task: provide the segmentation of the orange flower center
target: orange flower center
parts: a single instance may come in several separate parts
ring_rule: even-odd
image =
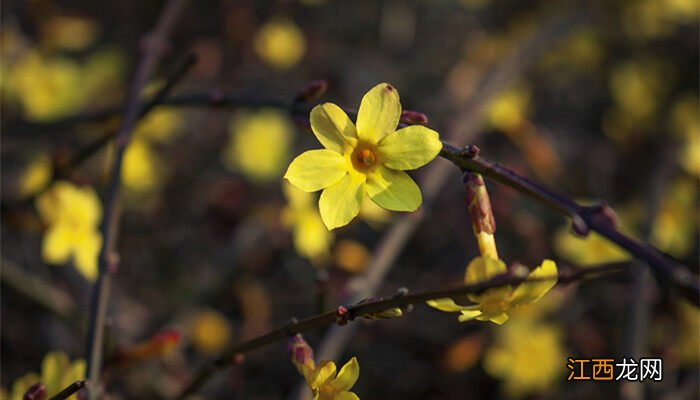
[[[360,171],[365,171],[371,169],[376,166],[378,162],[376,153],[369,147],[362,146],[358,146],[354,151],[351,156],[352,163],[355,168]]]

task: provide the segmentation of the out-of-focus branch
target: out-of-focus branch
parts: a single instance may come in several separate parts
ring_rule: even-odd
[[[76,393],[87,385],[87,381],[83,380],[78,380],[73,383],[48,400],[64,400]]]
[[[101,389],[99,383],[102,358],[104,327],[111,282],[111,276],[116,270],[118,262],[116,251],[116,244],[119,228],[120,209],[119,204],[119,196],[122,164],[126,147],[129,141],[131,132],[137,121],[146,109],[141,99],[141,91],[153,75],[160,60],[166,50],[168,38],[188,0],[170,0],[165,6],[152,32],[144,37],[142,45],[143,56],[137,69],[128,94],[122,123],[115,137],[115,154],[111,174],[104,199],[104,215],[100,229],[103,241],[99,257],[99,274],[93,290],[86,347],[87,377],[92,386],[88,393],[90,399],[96,399]],[[160,93],[164,98],[175,83],[173,82]]]
[[[4,284],[12,288],[33,301],[62,318],[67,319],[74,316],[75,308],[75,302],[71,296],[47,282],[32,274],[25,271],[13,262],[4,258],[0,259],[1,267],[0,281]]]
[[[181,400],[198,391],[215,373],[236,363],[239,355],[268,345],[299,333],[315,330],[334,324],[344,326],[348,322],[364,316],[377,313],[395,308],[405,308],[411,305],[423,303],[429,300],[441,298],[449,298],[458,299],[468,294],[478,294],[492,288],[508,285],[517,285],[525,281],[526,277],[515,276],[507,273],[495,277],[487,281],[471,285],[461,285],[410,293],[406,290],[401,290],[391,298],[363,301],[355,305],[338,307],[336,311],[328,312],[313,316],[300,321],[293,320],[285,326],[253,339],[234,346],[201,367],[190,382],[175,399]],[[583,280],[587,278],[597,278],[608,275],[628,272],[628,267],[623,264],[612,264],[602,266],[579,269],[569,273],[562,273],[557,276],[559,285]],[[551,280],[554,276],[535,279],[528,279],[528,282]]]

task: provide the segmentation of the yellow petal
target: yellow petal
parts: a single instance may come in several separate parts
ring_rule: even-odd
[[[42,361],[41,368],[41,382],[45,385],[48,395],[52,396],[58,393],[64,387],[61,387],[63,375],[68,369],[70,365],[70,362],[67,355],[63,352],[57,351],[46,353]]]
[[[411,212],[417,210],[422,201],[420,190],[416,184],[409,175],[402,171],[398,171],[387,168],[383,166],[379,166],[374,172],[368,175],[367,186],[367,192],[370,198],[378,205],[386,209],[394,211],[406,211]]]
[[[509,319],[509,316],[504,312],[502,313],[491,316],[482,315],[481,317],[477,317],[477,321],[478,320],[486,321],[487,320],[495,323],[499,325],[501,325]]]
[[[494,259],[490,257],[479,256],[473,259],[468,265],[465,271],[465,284],[469,285],[481,283],[489,280],[496,276],[506,272],[507,268],[503,261]],[[478,295],[469,293],[468,298],[473,301],[478,303],[493,302],[497,302],[507,297],[511,291],[511,286],[507,286],[490,289]]]
[[[319,141],[325,148],[343,154],[348,146],[354,148],[357,143],[357,132],[356,127],[344,111],[339,107],[331,102],[315,106],[310,114],[310,119],[312,130]]]
[[[360,399],[355,393],[347,391],[341,391],[343,392],[336,393],[333,398],[333,400],[360,400]]]
[[[461,322],[465,322],[476,318],[483,314],[480,310],[463,310],[462,309],[461,314],[457,319]]]
[[[538,300],[552,288],[557,284],[557,267],[554,261],[546,259],[542,264],[530,273],[527,280],[519,285],[515,290],[511,299],[511,304],[518,304],[531,303]]]
[[[316,367],[313,372],[309,378],[308,383],[311,389],[315,389],[319,388],[325,384],[326,382],[334,377],[336,373],[336,368],[335,364],[331,361],[321,361]]]
[[[346,174],[342,179],[322,192],[319,202],[319,210],[323,221],[327,228],[330,230],[347,225],[359,212],[361,202],[365,194],[365,184],[364,175],[360,174]]]
[[[24,395],[31,386],[39,382],[41,382],[41,378],[35,373],[31,372],[26,374],[19,378],[15,380],[13,384],[11,389],[10,400],[23,400]]]
[[[358,112],[357,121],[357,127],[358,137],[373,144],[379,143],[382,139],[395,131],[399,121],[401,112],[401,108],[399,96],[397,90],[387,83],[382,83],[377,85],[364,95]]]
[[[287,179],[294,185],[307,192],[314,192],[330,186],[339,181],[347,172],[347,160],[339,154],[330,150],[325,149],[321,150],[313,150],[307,151],[298,156],[293,160],[284,176]]]
[[[465,284],[470,285],[487,281],[496,276],[504,273],[508,270],[505,264],[501,259],[496,260],[490,257],[485,257],[481,256],[473,259],[468,265],[465,271]]]
[[[379,149],[385,158],[384,165],[389,168],[397,170],[410,170],[418,168],[426,164],[435,158],[442,148],[438,133],[428,128],[422,126],[414,125],[399,130],[387,136],[380,142]]]
[[[478,307],[474,305],[468,306],[462,306],[455,303],[453,299],[449,298],[440,298],[426,301],[427,304],[432,307],[445,312],[451,312],[472,311]]]
[[[90,281],[94,281],[96,279],[98,271],[98,258],[102,242],[101,235],[95,231],[91,231],[81,233],[76,244],[74,259],[74,263],[76,268],[84,277]]]
[[[336,378],[330,381],[330,386],[336,391],[341,392],[349,390],[354,385],[357,380],[359,376],[359,364],[357,361],[356,357],[354,357],[346,363],[341,369],[338,374]]]
[[[63,224],[56,224],[48,229],[44,235],[42,242],[42,257],[43,261],[52,264],[62,264],[67,262],[71,254],[73,246],[73,234],[70,228]]]

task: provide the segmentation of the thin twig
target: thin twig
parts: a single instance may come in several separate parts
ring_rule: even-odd
[[[299,321],[295,320],[280,328],[248,341],[239,344],[229,349],[221,355],[202,366],[193,379],[175,400],[181,400],[198,391],[209,379],[215,373],[236,363],[237,355],[257,349],[286,338],[295,334],[319,329],[334,324],[344,325],[348,322],[366,315],[380,312],[395,308],[405,308],[410,305],[420,304],[430,300],[441,298],[460,298],[468,294],[478,294],[492,288],[508,285],[518,285],[525,281],[526,277],[516,277],[509,274],[502,274],[482,283],[467,285],[452,286],[412,293],[399,293],[391,298],[366,301],[350,306],[345,306],[342,315],[337,311],[323,313]],[[591,267],[578,270],[572,273],[562,273],[557,276],[559,285],[582,280],[586,278],[620,273],[628,271],[627,265],[612,264],[598,267]],[[534,279],[529,279],[528,282],[551,280],[553,276]]]
[[[144,54],[131,85],[121,126],[116,135],[114,160],[111,173],[111,179],[107,187],[104,204],[105,211],[100,230],[103,240],[99,258],[99,273],[92,296],[86,352],[87,368],[87,377],[95,389],[87,391],[90,399],[96,399],[100,388],[98,384],[101,370],[104,327],[112,274],[116,271],[118,260],[115,252],[119,226],[119,196],[122,164],[124,153],[134,126],[145,108],[140,95],[143,88],[151,78],[159,62],[165,51],[168,38],[188,0],[170,0],[164,7],[153,31],[145,37],[142,44]],[[165,87],[162,94],[163,99],[175,83]]]
[[[71,384],[60,392],[49,399],[50,400],[64,400],[68,398],[79,391],[87,385],[87,380],[78,380]]]

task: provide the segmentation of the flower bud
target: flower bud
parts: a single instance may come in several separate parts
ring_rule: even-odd
[[[32,385],[25,393],[22,400],[43,400],[47,398],[47,392],[46,388],[43,384],[39,382]]]
[[[298,102],[310,102],[319,98],[327,91],[328,85],[325,80],[314,80],[305,85],[298,93],[295,99]]]
[[[486,190],[485,183],[481,175],[473,172],[466,172],[463,177],[463,181],[466,194],[465,198],[468,205],[469,212],[474,232],[477,238],[480,252],[483,256],[488,256],[498,260],[498,255],[495,243],[494,234],[496,230],[496,225],[488,193]]]
[[[428,118],[425,114],[418,112],[409,110],[405,110],[401,112],[400,123],[408,125],[424,125],[428,123]]]
[[[310,347],[301,334],[297,334],[289,339],[288,345],[288,349],[292,362],[300,373],[305,376],[306,376],[305,370],[309,371],[313,370],[315,366],[313,349]]]

